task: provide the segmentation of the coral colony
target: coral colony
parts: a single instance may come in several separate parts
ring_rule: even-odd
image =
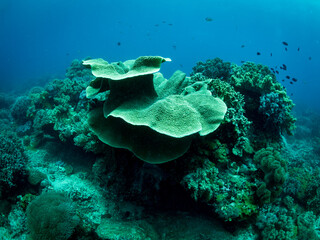
[[[217,58],[197,63],[190,76],[178,70],[167,80],[159,71],[162,64],[169,64],[170,59],[157,56],[143,56],[133,60],[109,63],[102,59],[74,60],[67,71],[65,79],[54,79],[44,87],[35,87],[23,96],[15,97],[3,93],[0,97],[0,122],[2,130],[0,136],[0,210],[0,236],[4,239],[57,239],[61,240],[74,239],[148,239],[152,240],[169,239],[214,239],[217,235],[224,239],[248,239],[249,234],[264,239],[318,239],[319,221],[316,216],[320,211],[319,174],[297,164],[304,156],[313,157],[313,150],[294,155],[290,154],[290,145],[283,136],[294,134],[296,120],[292,114],[293,103],[284,88],[277,80],[273,70],[264,65],[246,62],[239,66]]]

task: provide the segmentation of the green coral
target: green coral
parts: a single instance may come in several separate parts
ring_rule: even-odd
[[[94,79],[94,77],[91,72],[90,69],[87,68],[83,65],[81,60],[75,59],[74,59],[71,64],[69,68],[67,69],[66,74],[65,76],[69,79],[78,81],[82,81],[83,80],[87,82],[88,81],[90,81]]]
[[[235,90],[233,86],[230,85],[230,83],[223,81],[219,79],[209,79],[205,77],[202,73],[197,73],[193,75],[189,81],[189,86],[185,88],[183,94],[188,94],[193,93],[199,91],[209,90],[213,96],[222,99],[226,104],[228,108],[225,117],[221,126],[217,131],[217,134],[223,141],[228,143],[228,146],[233,154],[241,157],[245,153],[252,153],[253,150],[250,141],[249,137],[249,133],[251,128],[251,123],[245,115],[245,110],[244,108],[245,104],[244,100],[244,96]]]
[[[283,240],[288,240],[297,239],[297,227],[295,224],[295,217],[292,213],[285,208],[277,206],[267,205],[260,211],[256,224],[260,232],[260,234],[263,240],[272,240],[276,239]]]
[[[103,151],[103,147],[95,135],[91,131],[87,122],[88,114],[88,102],[85,96],[85,89],[87,84],[84,80],[76,78],[71,79],[67,78],[63,80],[55,79],[47,84],[44,89],[37,89],[30,91],[29,96],[31,102],[27,111],[27,116],[32,120],[34,132],[33,136],[29,137],[29,146],[33,148],[36,147],[44,141],[44,136],[58,137],[62,141],[68,141],[73,139],[76,146],[82,147],[87,151],[91,151],[97,153]]]
[[[130,60],[123,63],[109,63],[101,59],[85,61],[84,65],[90,65],[93,73],[97,78],[91,82],[87,89],[87,97],[92,97],[99,93],[110,89],[110,93],[102,108],[97,108],[90,112],[89,123],[92,129],[97,135],[101,141],[111,146],[129,149],[138,157],[143,160],[152,163],[163,163],[177,158],[186,152],[189,147],[193,135],[198,133],[202,136],[207,135],[218,128],[225,115],[227,108],[223,101],[217,98],[212,97],[210,91],[201,91],[186,95],[169,95],[159,98],[154,87],[152,74],[160,69],[160,64],[168,60],[161,57],[140,57],[135,60]],[[175,79],[183,80],[185,76],[180,77],[180,72]]]
[[[282,190],[282,186],[286,178],[287,170],[287,161],[281,157],[280,152],[272,147],[261,149],[255,153],[254,157],[254,161],[261,170],[263,171],[264,175],[263,180],[264,184],[259,187],[257,192],[260,200],[268,202],[267,196],[269,195],[268,191],[272,192],[271,193],[271,198],[278,196]]]
[[[277,91],[281,91],[283,88],[280,83],[277,82],[275,76],[268,67],[261,64],[256,64],[252,62],[245,62],[242,66],[238,66],[234,64],[232,66],[232,74],[230,79],[230,83],[237,89],[241,92],[254,93],[263,94],[272,92]]]
[[[308,211],[298,216],[297,220],[298,232],[298,236],[299,240],[316,240],[320,239],[320,218],[316,218],[318,217],[311,211]]]
[[[228,62],[223,62],[223,60],[219,58],[216,58],[212,59],[207,59],[206,62],[198,62],[195,67],[192,67],[193,71],[190,75],[190,76],[194,76],[195,74],[200,73],[207,78],[224,80],[229,78],[230,77],[231,69],[231,64]]]
[[[270,93],[277,94],[281,105],[275,106],[277,108],[283,108],[282,111],[277,110],[273,118],[274,119],[284,118],[280,121],[283,122],[276,131],[269,131],[271,136],[276,133],[280,133],[284,130],[291,134],[295,127],[295,118],[292,116],[291,111],[294,105],[287,94],[283,86],[277,81],[275,76],[267,66],[250,62],[245,62],[242,66],[232,65],[232,74],[228,82],[239,92],[244,95],[246,115],[250,121],[253,121],[255,128],[267,134],[266,127],[268,126],[267,121],[271,118],[267,118],[263,115],[270,114],[264,112],[265,107],[261,105],[260,98]],[[280,112],[281,116],[278,116]]]
[[[10,188],[18,185],[24,179],[26,175],[26,171],[27,157],[25,153],[21,142],[19,138],[12,134],[8,134],[1,133],[0,136],[0,185],[1,183],[0,192],[1,197],[1,189],[4,190],[4,188]]]
[[[202,160],[199,166],[183,177],[181,183],[195,201],[204,202],[224,220],[227,221],[243,220],[255,215],[258,211],[258,206],[255,201],[255,196],[254,185],[247,176],[240,175],[236,172],[240,169],[236,169],[233,171],[227,171],[219,167],[219,163],[214,164],[208,160]]]
[[[43,239],[54,240],[67,240],[72,234],[75,228],[79,223],[80,219],[76,214],[75,206],[71,200],[60,193],[54,192],[48,192],[42,194],[36,198],[28,205],[27,210],[27,223],[32,239],[37,240]]]

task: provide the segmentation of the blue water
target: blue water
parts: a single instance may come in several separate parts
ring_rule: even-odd
[[[252,61],[273,67],[287,64],[287,71],[280,71],[278,78],[280,82],[287,75],[298,79],[298,83],[290,84],[287,80],[283,83],[296,104],[320,110],[319,102],[320,81],[319,77],[320,55],[320,2],[316,0],[242,0],[204,0],[192,1],[182,0],[142,1],[78,0],[0,0],[0,71],[1,91],[11,91],[27,84],[32,85],[38,78],[63,77],[66,69],[74,58],[82,59],[86,57],[101,57],[109,61],[122,61],[144,55],[159,55],[172,58],[173,62],[164,64],[161,70],[168,78],[177,68],[189,74],[196,62],[216,57],[239,64],[243,61]],[[282,41],[289,43],[286,52]],[[209,17],[213,21],[205,21]]]

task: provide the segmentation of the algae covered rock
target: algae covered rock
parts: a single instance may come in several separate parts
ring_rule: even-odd
[[[104,219],[97,229],[96,232],[101,239],[110,240],[117,240],[121,239],[132,240],[151,240],[160,239],[157,233],[150,224],[142,220],[120,221],[115,220],[111,219]]]
[[[89,124],[101,141],[113,147],[125,148],[131,151],[142,160],[152,163],[163,163],[177,158],[185,153],[189,148],[193,135],[199,133],[201,137],[216,130],[222,121],[227,110],[225,103],[220,98],[214,98],[209,91],[201,91],[187,95],[170,95],[175,87],[171,87],[171,91],[162,91],[162,97],[158,97],[153,81],[153,74],[159,70],[161,63],[170,60],[162,57],[140,57],[135,60],[130,60],[123,63],[109,63],[101,59],[84,61],[84,65],[90,65],[93,73],[97,78],[91,82],[87,89],[87,97],[92,97],[101,92],[110,91],[108,98],[104,103],[102,108],[97,108],[91,111],[89,118]],[[178,79],[184,79],[184,74],[176,73]],[[165,81],[165,86],[176,86]],[[157,78],[158,84],[160,78]]]

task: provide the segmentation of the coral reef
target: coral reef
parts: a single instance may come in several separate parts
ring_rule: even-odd
[[[94,79],[94,77],[91,72],[91,70],[85,67],[82,60],[80,60],[76,59],[72,61],[70,67],[67,69],[65,77],[71,80],[89,82]],[[90,59],[88,58],[84,59],[86,60]]]
[[[292,101],[286,97],[283,91],[279,93],[274,93],[274,92],[264,95],[260,97],[260,103],[259,112],[264,116],[264,120],[265,124],[264,128],[268,129],[272,132],[281,132],[282,130],[286,130],[288,134],[292,133],[295,128],[294,125],[295,120],[291,114],[291,112],[293,105]]]
[[[76,146],[83,147],[86,151],[101,152],[103,147],[99,146],[98,140],[95,136],[89,129],[89,125],[87,124],[88,108],[88,102],[83,94],[87,83],[83,79],[72,80],[67,78],[63,80],[56,79],[48,84],[44,89],[38,89],[30,92],[29,97],[31,99],[31,103],[28,108],[27,115],[32,121],[32,126],[34,130],[33,136],[28,140],[31,147],[35,147],[45,141],[46,136],[58,136],[61,141],[73,141]]]
[[[246,115],[250,121],[253,121],[255,128],[261,129],[261,130],[271,134],[279,134],[283,131],[286,131],[290,135],[294,129],[295,118],[292,116],[291,111],[294,105],[279,82],[277,81],[275,76],[267,66],[250,62],[246,62],[242,66],[232,65],[232,74],[229,80],[230,84],[235,87],[235,89],[244,95]],[[278,131],[273,131],[269,132],[267,126],[270,121],[274,123],[281,121],[282,124],[278,125]],[[276,103],[278,103],[279,109],[272,111],[272,106]],[[264,112],[265,109],[268,112]]]
[[[207,59],[205,63],[201,62],[198,62],[194,68],[193,66],[193,72],[189,75],[191,76],[196,75],[194,74],[200,73],[207,78],[224,80],[229,79],[231,71],[231,63],[227,62],[225,62],[221,59],[219,58],[216,58],[212,59]]]
[[[7,101],[9,95],[0,96],[0,125],[2,132],[0,136],[1,165],[0,172],[1,191],[0,206],[0,234],[8,239],[135,239],[302,239],[319,239],[319,156],[317,150],[319,128],[304,118],[299,122],[298,137],[293,142],[284,134],[293,132],[295,120],[291,112],[294,105],[283,88],[267,67],[260,64],[246,63],[241,66],[224,62],[218,58],[198,63],[190,77],[178,70],[167,80],[158,72],[162,63],[169,60],[161,57],[141,57],[135,60],[110,64],[101,59],[86,59],[83,63],[75,59],[67,71],[65,79],[54,79],[43,87],[35,87],[15,101]],[[20,181],[24,181],[23,189],[19,188]],[[15,192],[11,196],[7,191]]]

